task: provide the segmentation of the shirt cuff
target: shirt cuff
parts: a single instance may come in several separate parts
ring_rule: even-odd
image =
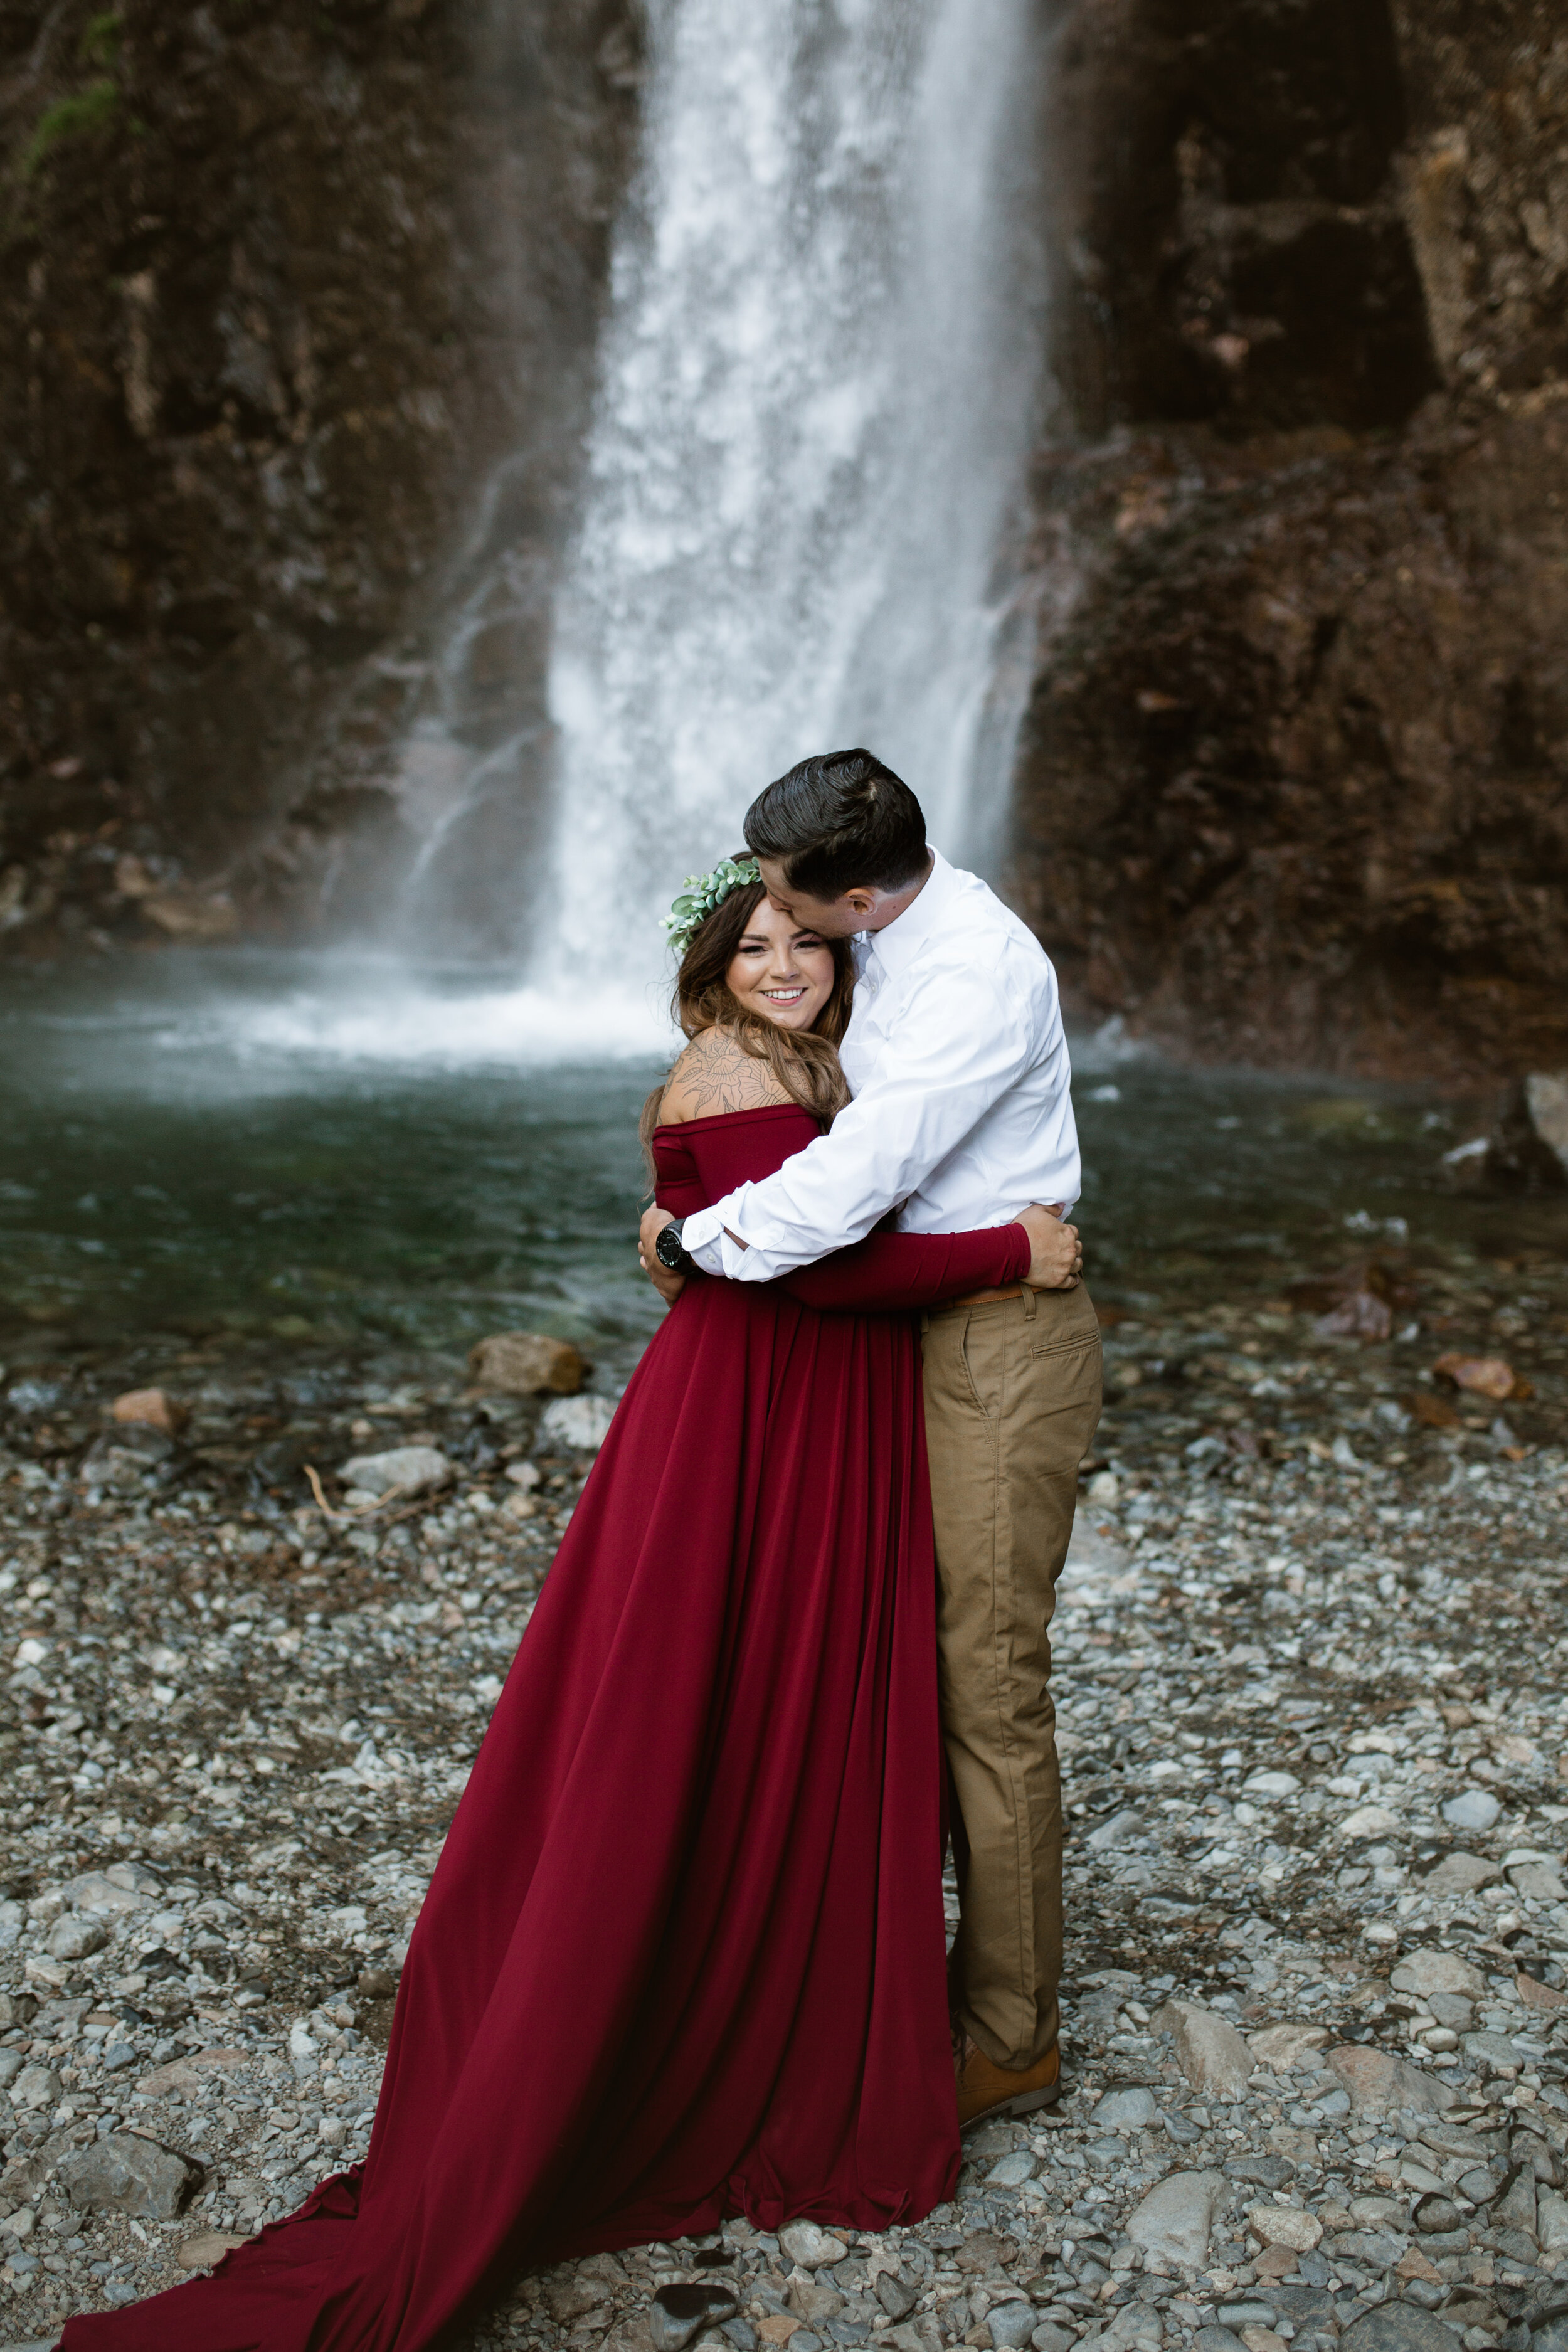
[[[709,1207],[682,1221],[682,1245],[697,1265],[707,1274],[733,1280],[764,1280],[770,1278],[770,1269],[765,1267],[758,1251],[738,1244],[725,1229],[720,1210]]]

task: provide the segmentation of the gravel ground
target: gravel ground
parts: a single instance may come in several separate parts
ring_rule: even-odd
[[[881,2336],[897,2352],[955,2344],[1265,2352],[1353,2337],[1352,2352],[1568,2352],[1568,1961],[1564,1382],[1568,1287],[1548,1263],[1479,1265],[1454,1255],[1378,1281],[1397,1301],[1393,1339],[1335,1340],[1268,1283],[1205,1298],[1202,1265],[1103,1300],[1110,1399],[1058,1612],[1058,1678],[1069,1818],[1067,2095],[1056,2114],[973,2137],[956,2201],[917,2229],[844,2241],[730,2226],[722,2240],[604,2257],[531,2279],[472,2341],[672,2352],[710,2314],[715,2347],[821,2352]],[[0,1631],[10,1674],[1,1744],[10,1792],[0,1865],[0,2339],[47,2342],[66,2312],[133,2300],[216,2255],[364,2149],[398,1964],[479,1737],[589,1460],[530,1401],[470,1395],[458,1365],[402,1356],[291,1361],[218,1340],[49,1355],[47,1336],[7,1347],[0,1435]],[[349,1456],[414,1443],[439,1447],[457,1470],[445,1491],[345,1518],[331,1470]],[[190,1409],[177,1442],[109,1423],[113,1395],[157,1384]],[[1432,1377],[1441,1351],[1506,1356],[1514,1394],[1478,1401]],[[684,2318],[649,2304],[655,2287],[707,2280]],[[334,1521],[311,1501],[303,1464],[321,1471]]]

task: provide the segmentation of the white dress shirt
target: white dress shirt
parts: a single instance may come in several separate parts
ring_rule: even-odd
[[[1070,1069],[1053,966],[1034,936],[978,877],[952,866],[938,853],[924,887],[891,924],[855,940],[857,980],[851,1021],[839,1053],[854,1097],[830,1129],[764,1181],[746,1183],[684,1222],[684,1245],[708,1273],[765,1282],[859,1240],[895,1205],[900,1231],[951,1234],[1010,1223],[1029,1202],[1071,1207],[1080,1190],[1080,1161],[1069,1089]]]

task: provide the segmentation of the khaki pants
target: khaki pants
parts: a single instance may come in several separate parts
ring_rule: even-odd
[[[954,1823],[963,1919],[949,1970],[956,2021],[996,2065],[1026,2070],[1056,2043],[1062,1932],[1062,1822],[1047,1630],[1073,1523],[1079,1472],[1100,1414],[1102,1366],[1100,1331],[1087,1290],[1078,1287],[931,1311],[923,1320],[923,1376],[939,1582],[939,1664],[943,1737],[962,1823]]]

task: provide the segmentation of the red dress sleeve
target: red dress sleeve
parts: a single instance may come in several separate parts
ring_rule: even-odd
[[[1028,1270],[1033,1249],[1022,1225],[1009,1225],[946,1235],[879,1234],[780,1278],[777,1286],[803,1303],[822,1309],[879,1311],[935,1306],[979,1289],[1019,1284]]]
[[[894,1311],[938,1305],[973,1290],[1019,1283],[1026,1273],[1033,1251],[1022,1226],[1009,1225],[943,1236],[878,1234],[781,1278],[776,1286],[812,1307],[847,1311]],[[685,1123],[671,1134],[689,1159],[693,1193],[713,1202],[738,1184],[771,1172],[821,1131],[810,1115],[793,1107],[777,1107]],[[660,1204],[690,1213],[676,1185],[660,1185]]]

